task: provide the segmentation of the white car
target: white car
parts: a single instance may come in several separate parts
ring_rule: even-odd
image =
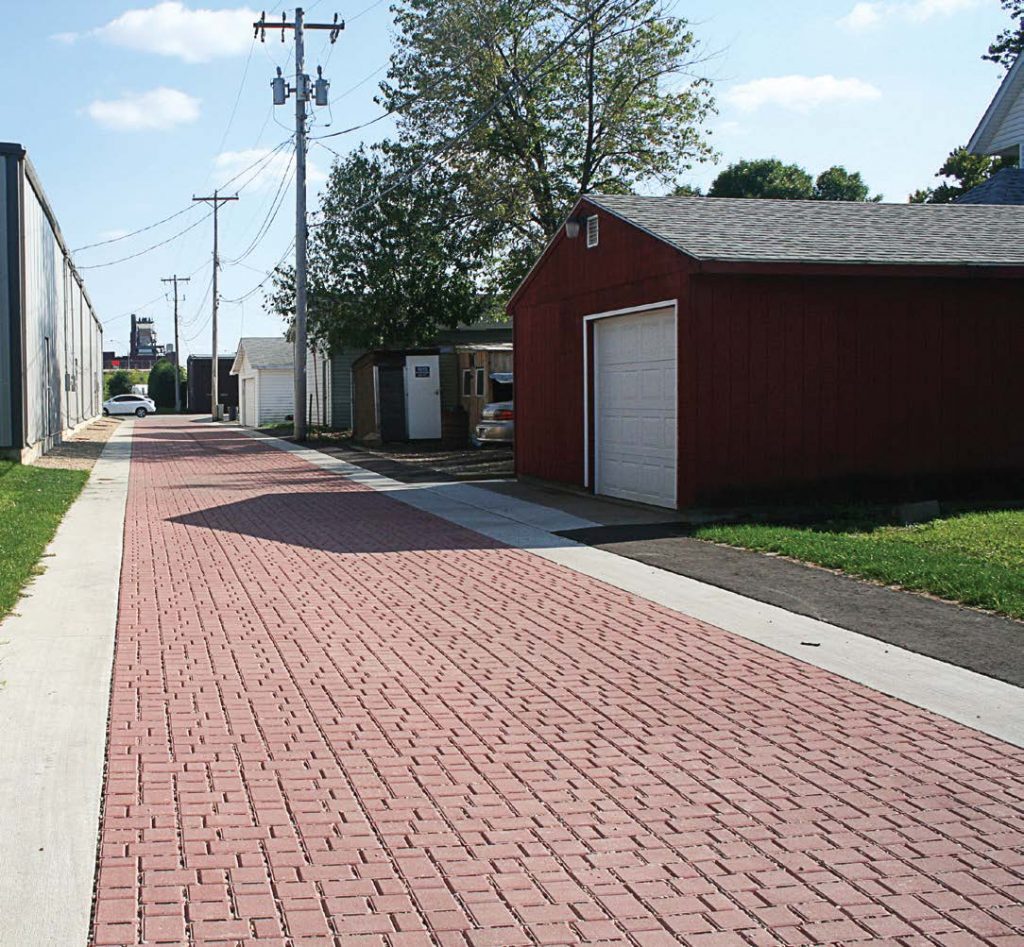
[[[133,415],[143,419],[147,414],[156,413],[156,406],[153,400],[146,396],[137,394],[123,394],[112,397],[102,404],[103,415]]]

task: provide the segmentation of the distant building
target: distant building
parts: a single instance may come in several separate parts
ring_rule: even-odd
[[[22,145],[0,142],[0,318],[0,456],[27,461],[50,449],[77,427],[100,414],[102,398],[102,329],[82,280],[73,263],[50,204]]]

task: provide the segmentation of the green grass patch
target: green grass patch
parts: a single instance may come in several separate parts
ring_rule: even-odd
[[[717,543],[775,553],[852,574],[1024,619],[1024,510],[1006,510],[962,513],[911,526],[894,525],[865,511],[850,510],[813,524],[720,524],[697,528],[693,536]]]
[[[39,560],[67,510],[78,495],[89,476],[88,471],[41,468],[0,461],[0,618],[13,608],[26,582],[37,572]]]

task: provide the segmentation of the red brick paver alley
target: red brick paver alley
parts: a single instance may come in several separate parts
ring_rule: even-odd
[[[95,944],[427,945],[626,944],[1024,944],[1024,752],[413,509],[235,432],[165,417],[137,424],[129,496],[94,934]]]

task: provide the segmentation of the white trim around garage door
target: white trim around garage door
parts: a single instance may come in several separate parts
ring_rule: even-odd
[[[592,487],[590,466],[591,440],[589,435],[590,427],[590,411],[591,395],[589,381],[589,351],[590,325],[595,321],[619,316],[632,315],[648,311],[671,309],[675,320],[677,353],[678,353],[678,299],[670,299],[642,305],[585,315],[582,324],[583,362],[583,451],[584,487]],[[676,468],[678,477],[679,444],[677,435],[676,446]],[[595,424],[594,447],[596,451],[598,432]],[[678,374],[676,398],[678,422]]]

